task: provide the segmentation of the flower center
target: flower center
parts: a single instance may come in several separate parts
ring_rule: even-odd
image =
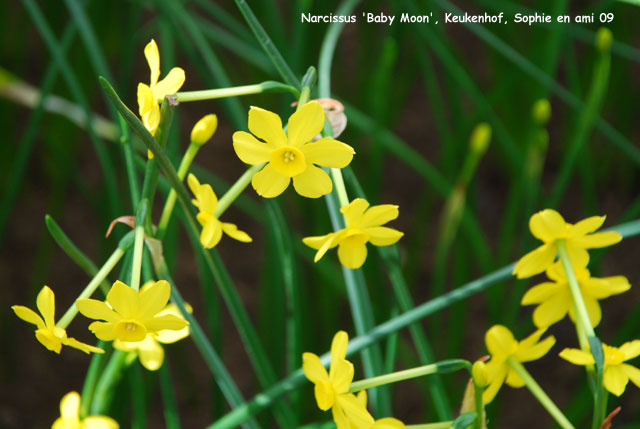
[[[369,235],[362,230],[357,228],[347,228],[346,234],[342,240],[340,240],[340,245],[349,248],[353,248],[361,246],[367,243],[369,239]]]
[[[292,146],[284,146],[273,151],[270,156],[270,163],[277,172],[288,177],[293,177],[298,175],[305,171],[307,165],[304,154],[298,149]]]
[[[125,319],[116,323],[114,330],[115,335],[119,340],[129,342],[136,342],[144,340],[147,334],[147,331],[144,325],[139,322],[139,321],[131,319]]]
[[[621,351],[616,348],[611,347],[603,346],[604,356],[605,365],[619,365],[625,361],[625,356]]]

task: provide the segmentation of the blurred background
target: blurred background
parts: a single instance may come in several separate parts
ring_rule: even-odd
[[[354,175],[372,204],[399,204],[401,217],[390,225],[405,232],[398,251],[414,302],[421,303],[508,264],[537,245],[528,232],[528,218],[545,207],[556,208],[572,223],[591,215],[607,214],[606,227],[639,217],[640,115],[640,8],[632,2],[596,1],[431,1],[296,1],[250,2],[257,17],[298,78],[317,63],[328,23],[301,23],[301,14],[327,15],[349,6],[359,21],[343,26],[331,70],[332,95],[344,104],[349,123],[341,138],[358,152],[346,176],[349,193],[355,196]],[[45,227],[44,214],[51,215],[79,248],[101,266],[128,228],[118,225],[110,238],[103,238],[110,221],[133,212],[118,127],[96,77],[107,76],[124,102],[136,113],[136,83],[150,80],[143,49],[152,37],[159,44],[162,75],[177,65],[186,71],[185,91],[281,80],[233,2],[156,0],[107,2],[74,0],[1,2],[0,126],[3,133],[0,155],[0,428],[48,427],[58,416],[58,402],[67,391],[80,391],[90,360],[77,350],[64,349],[59,357],[43,348],[34,338],[32,328],[15,317],[10,305],[35,306],[36,293],[46,284],[55,290],[59,317],[90,279],[58,248]],[[280,379],[301,365],[285,359],[285,336],[288,313],[274,220],[284,213],[302,317],[300,329],[301,350],[323,353],[339,328],[356,336],[335,252],[313,265],[313,251],[301,244],[301,237],[327,233],[331,225],[323,201],[302,199],[290,190],[277,199],[277,210],[248,189],[224,217],[254,237],[251,246],[225,239],[217,247],[248,309]],[[505,281],[422,322],[437,358],[475,359],[485,354],[484,333],[493,323],[505,324],[520,338],[532,331],[531,308],[518,306],[523,293],[531,282]],[[174,215],[164,251],[176,281],[247,399],[261,392],[236,329],[178,217]],[[190,129],[203,114],[216,113],[220,123],[215,137],[199,152],[194,169],[202,181],[212,183],[219,197],[245,169],[232,150],[232,132],[246,128],[248,106],[257,105],[288,117],[293,111],[289,94],[264,94],[220,101],[184,103],[178,108],[167,151],[177,165],[187,145]],[[590,268],[594,276],[626,275],[633,286],[630,292],[604,300],[600,337],[613,346],[640,337],[640,320],[636,237],[608,249],[594,252]],[[206,426],[229,410],[191,340],[165,347],[184,428]],[[556,357],[562,346],[577,346],[573,325],[566,319],[550,329],[559,342],[549,355],[528,368],[578,428],[590,420],[591,402],[583,371]],[[399,14],[456,13],[459,9],[472,13],[538,13],[595,16],[593,24],[484,25],[399,23]],[[133,385],[143,383],[146,427],[164,427],[157,374],[141,371],[136,363],[121,380],[112,411],[123,427],[130,427]],[[553,423],[526,389],[505,388],[488,410],[492,427],[549,427]],[[426,379],[393,385],[394,416],[413,424],[437,420]],[[400,311],[377,253],[371,250],[364,271],[377,325]],[[382,345],[391,368],[403,369],[420,364],[406,330]],[[630,385],[622,399],[610,397],[610,408],[623,407],[614,427],[640,427],[640,391]],[[328,419],[314,404],[310,382],[293,400],[301,425]],[[468,141],[475,126],[484,122],[492,126],[492,140],[485,154],[472,153]],[[442,377],[453,413],[457,409],[467,380],[462,374]],[[362,12],[397,14],[393,26],[363,22]],[[612,13],[610,49],[604,35],[597,44],[600,13]],[[92,342],[81,315],[68,330],[73,337]],[[156,223],[168,188],[162,181],[152,216]],[[268,411],[259,416],[266,427],[276,427]],[[144,158],[143,144],[136,140],[138,166]],[[86,113],[96,120],[87,130]]]

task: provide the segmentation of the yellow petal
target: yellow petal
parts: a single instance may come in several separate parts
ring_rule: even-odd
[[[605,220],[607,216],[593,216],[582,220],[578,222],[574,225],[569,228],[569,233],[570,237],[579,237],[588,234],[592,233],[601,227]]]
[[[339,234],[335,233],[331,233],[324,236],[308,237],[303,238],[303,243],[310,247],[318,250],[314,258],[314,262],[318,262],[324,255],[328,250],[337,246],[338,242],[337,238]]]
[[[322,131],[325,121],[325,115],[324,110],[318,101],[310,101],[301,107],[290,116],[288,123],[288,136],[289,144],[295,147],[300,147],[304,144],[312,140],[316,135]]]
[[[129,318],[134,317],[137,312],[138,306],[138,294],[135,290],[124,283],[118,280],[113,285],[107,296],[107,302],[110,304],[114,311],[124,318]]]
[[[212,188],[209,184],[204,184],[200,186],[198,194],[196,196],[199,202],[199,210],[203,211],[207,213],[213,214],[218,204],[218,199],[215,193]]]
[[[395,418],[388,417],[376,420],[375,424],[370,429],[405,429],[405,424],[401,421]]]
[[[304,237],[302,241],[306,245],[316,250],[320,249],[325,243],[327,241],[331,238],[331,236],[335,234],[336,233],[331,233],[321,236],[316,236]]]
[[[530,219],[529,225],[532,233],[535,237],[547,243],[551,242],[559,238],[564,238],[566,235],[566,224],[562,216],[557,211],[550,209],[545,209],[533,215]]]
[[[504,326],[500,325],[495,325],[488,330],[485,335],[485,343],[490,354],[495,357],[505,357],[510,355],[517,350],[517,343],[510,330]]]
[[[154,86],[157,82],[159,78],[160,72],[160,61],[158,48],[155,41],[153,39],[145,46],[144,53],[147,60],[151,73],[150,78],[151,86]]]
[[[505,382],[506,382],[506,384],[514,388],[519,388],[524,386],[525,384],[524,380],[511,368],[509,368]]]
[[[92,299],[78,299],[75,304],[79,312],[89,319],[104,320],[110,322],[117,322],[121,317],[105,304],[104,302]]]
[[[333,187],[330,177],[325,171],[311,164],[308,164],[305,170],[300,174],[293,177],[293,184],[296,191],[299,195],[309,198],[318,198],[331,192]]]
[[[191,333],[188,326],[184,328],[179,330],[164,330],[158,331],[155,338],[159,343],[168,344],[174,343],[187,337]]]
[[[624,363],[620,365],[621,370],[625,372],[625,373],[634,384],[638,387],[640,387],[640,369],[637,368],[630,365]]]
[[[143,83],[139,83],[137,89],[137,100],[139,108],[139,114],[141,118],[149,113],[153,107],[157,104],[153,96],[153,92],[149,86]]]
[[[53,330],[46,328],[42,329],[35,330],[35,335],[38,341],[43,345],[49,350],[59,354],[61,349],[62,345],[61,339],[54,335]]]
[[[252,242],[252,238],[245,232],[238,229],[237,225],[230,223],[225,223],[221,223],[223,232],[228,235],[232,238],[238,241],[245,242],[245,243]]]
[[[77,392],[73,391],[66,394],[62,399],[60,403],[60,413],[61,417],[71,419],[79,419],[80,400],[81,400],[80,396]]]
[[[106,352],[103,349],[83,343],[73,338],[68,338],[62,341],[63,344],[82,351],[87,354],[94,353],[98,353],[102,354]]]
[[[44,286],[37,296],[37,307],[40,313],[43,317],[45,324],[48,328],[52,328],[55,326],[55,322],[54,318],[55,314],[55,299],[53,291],[47,286]]]
[[[374,424],[374,420],[370,413],[362,405],[353,394],[342,394],[336,396],[336,406],[342,409],[349,422],[359,428],[369,428]]]
[[[579,267],[583,266],[586,267],[589,261],[589,255],[587,251],[583,248],[575,245],[573,240],[569,241],[566,241],[566,247],[568,255],[575,273],[576,271],[575,267]]]
[[[185,79],[185,73],[183,69],[176,66],[175,68],[171,69],[165,78],[152,87],[156,101],[161,102],[168,95],[172,95],[177,93],[184,83]]]
[[[165,330],[180,330],[184,328],[189,325],[187,321],[173,315],[165,315],[159,316],[144,321],[145,327],[150,331],[155,332]]]
[[[143,343],[139,349],[139,359],[141,363],[147,370],[152,371],[158,370],[162,366],[164,358],[164,350],[150,335],[141,343]]]
[[[270,155],[274,148],[264,143],[260,142],[252,135],[243,131],[238,131],[233,134],[233,146],[236,153],[240,160],[247,164],[254,165],[270,161]]]
[[[373,245],[380,246],[384,246],[391,245],[397,242],[397,241],[405,234],[401,232],[391,228],[385,227],[371,227],[364,230],[369,236],[369,240]]]
[[[361,219],[364,213],[369,206],[369,203],[364,199],[360,198],[356,198],[347,205],[340,208],[340,212],[344,215],[347,227],[354,227],[361,224]]]
[[[539,328],[545,328],[550,326],[563,319],[567,314],[572,304],[570,294],[565,291],[557,294],[543,302],[534,310],[533,317],[534,324]]]
[[[352,363],[344,359],[337,360],[332,360],[329,375],[329,379],[334,389],[336,394],[347,393],[353,380],[354,374],[354,367]]]
[[[152,136],[155,136],[157,130],[159,126],[161,117],[161,113],[159,108],[157,104],[154,104],[149,111],[149,112],[142,116],[142,121],[146,128]],[[148,154],[150,151],[148,149]],[[153,153],[150,154],[153,155]],[[153,156],[150,157],[153,158]]]
[[[255,174],[252,179],[252,185],[255,191],[261,196],[265,198],[272,198],[281,194],[288,186],[292,178],[284,176],[276,171],[270,164],[267,164],[261,171]]]
[[[606,389],[610,392],[619,397],[624,391],[629,380],[627,373],[618,365],[614,366],[610,366],[605,369],[604,373],[603,382]]]
[[[528,343],[526,339],[521,342],[519,349],[515,356],[518,361],[523,362],[533,361],[539,359],[547,353],[554,345],[556,341],[553,336],[547,336],[544,340],[537,342],[539,338],[538,333],[533,333],[536,342]],[[540,336],[545,330],[541,329],[536,332],[540,332]]]
[[[513,272],[519,279],[527,278],[540,273],[544,271],[552,265],[555,258],[557,249],[555,244],[545,244],[524,255],[515,265]]]
[[[276,114],[267,110],[252,106],[250,109],[248,117],[248,127],[251,133],[263,140],[274,149],[288,144],[288,139],[283,130],[281,118]]]
[[[114,324],[112,323],[98,322],[94,322],[89,325],[88,329],[94,333],[98,339],[105,341],[111,341],[115,339]]]
[[[521,305],[529,305],[538,304],[543,302],[549,299],[560,291],[559,285],[555,283],[551,282],[544,282],[533,287],[528,290],[523,297],[521,301]]]
[[[356,394],[356,399],[359,401],[362,406],[366,407],[367,405],[367,394],[366,390],[363,390]]]
[[[353,269],[357,269],[361,267],[364,263],[366,259],[367,255],[367,250],[366,245],[362,245],[353,247],[349,247],[342,245],[338,246],[338,256],[341,264],[347,268]]]
[[[218,244],[221,239],[222,235],[222,229],[221,222],[216,218],[210,217],[204,226],[200,236],[201,243],[205,248],[210,249],[214,247]]]
[[[385,204],[383,205],[379,205],[373,206],[366,210],[357,225],[351,225],[356,226],[363,228],[378,226],[386,223],[397,218],[399,214],[399,210],[397,205]]]
[[[624,356],[624,361],[630,360],[640,355],[640,340],[635,340],[628,342],[624,343],[620,348],[619,346],[619,350]]]
[[[630,285],[628,279],[624,276],[612,276],[601,279],[607,282],[608,286],[609,296],[612,295],[619,294],[625,292],[630,289]]]
[[[576,365],[594,365],[595,362],[591,354],[578,349],[566,348],[559,353],[560,357]]]
[[[487,365],[487,369],[489,377],[489,385],[483,393],[483,404],[489,404],[493,400],[503,384],[507,375],[509,368],[505,363],[500,363],[492,362],[493,358]]]
[[[331,349],[331,362],[335,362],[340,361],[345,359],[348,345],[348,334],[344,331],[338,331],[334,336],[332,340]]]
[[[571,238],[570,241],[574,245],[585,249],[600,248],[612,245],[621,242],[622,238],[620,234],[614,231],[604,232],[586,235],[581,237]]]
[[[331,384],[327,381],[323,380],[320,380],[314,384],[314,393],[318,407],[322,410],[325,411],[332,407],[335,402],[335,393]]]
[[[88,429],[118,429],[119,427],[118,423],[113,419],[109,417],[103,416],[90,416],[83,419],[84,427]]]
[[[139,304],[137,317],[141,319],[151,318],[165,308],[169,300],[171,292],[171,287],[165,279],[158,281],[152,286],[139,294]]]
[[[318,356],[312,353],[304,352],[302,357],[303,361],[302,368],[307,379],[309,379],[312,383],[316,383],[320,381],[329,381],[329,376],[326,370],[322,364]]]
[[[324,138],[312,143],[306,144],[300,148],[305,157],[307,162],[319,165],[324,167],[339,168],[343,168],[350,164],[355,153],[354,149],[350,146],[344,143],[328,138]]]
[[[596,299],[587,296],[583,296],[583,298],[585,305],[591,324],[594,328],[598,326],[600,322],[602,317],[600,304]],[[569,306],[569,314],[574,324],[576,319],[574,311],[573,306]]]
[[[29,323],[33,324],[37,326],[37,328],[41,329],[45,328],[44,320],[35,312],[27,307],[23,306],[15,305],[11,307],[19,318]]]
[[[194,174],[190,173],[187,178],[187,182],[190,189],[193,194],[197,197],[197,196],[200,192],[200,183],[197,178]],[[194,203],[195,206],[199,208],[199,206]]]

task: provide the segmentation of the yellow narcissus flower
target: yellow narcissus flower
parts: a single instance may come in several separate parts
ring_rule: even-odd
[[[95,321],[88,328],[100,339],[104,341],[111,341],[117,339],[126,342],[136,342],[144,340],[148,334],[156,334],[160,331],[167,330],[180,330],[188,326],[188,322],[181,318],[170,314],[159,314],[167,305],[172,287],[164,279],[156,282],[146,290],[138,292],[120,281],[116,281],[107,295],[107,303],[92,299],[77,299],[76,305],[80,313],[91,319],[103,320],[107,322]]]
[[[166,96],[177,93],[184,83],[185,79],[185,71],[181,68],[175,67],[169,72],[165,78],[159,81],[160,73],[160,60],[158,48],[153,38],[145,47],[144,52],[146,58],[150,69],[150,84],[138,83],[137,96],[140,117],[147,130],[154,136],[160,123],[160,110],[159,105]],[[152,152],[148,151],[149,158],[153,158]]]
[[[603,381],[605,388],[616,396],[620,396],[624,391],[630,379],[636,386],[640,387],[640,369],[625,363],[623,363],[640,355],[640,340],[635,340],[627,343],[618,348],[602,344],[604,355],[604,368]],[[566,348],[558,355],[562,358],[576,365],[595,365],[594,357],[590,353],[578,349]]]
[[[67,394],[63,397],[60,403],[60,412],[61,416],[52,424],[52,429],[119,429],[118,423],[110,417],[100,416],[90,416],[81,420],[79,416],[79,412],[81,400],[80,395],[75,391]]]
[[[505,381],[510,386],[516,388],[524,386],[524,381],[508,363],[508,359],[512,358],[521,363],[536,360],[545,355],[555,343],[555,339],[552,335],[539,342],[546,329],[540,329],[518,343],[509,329],[501,325],[495,325],[486,332],[485,343],[492,358],[485,364],[488,386],[483,393],[483,401],[486,405],[491,402]]]
[[[201,244],[208,249],[215,247],[221,239],[223,232],[236,240],[243,242],[251,242],[252,238],[245,232],[238,229],[236,225],[231,223],[221,222],[214,214],[218,203],[218,199],[211,186],[207,184],[201,184],[193,174],[189,174],[188,179],[188,184],[195,197],[191,202],[200,210],[196,218],[203,228],[200,236]]]
[[[351,421],[350,425],[350,429],[405,429],[405,426],[403,422],[395,418],[388,417],[376,420],[372,426],[368,424],[364,426],[359,426]],[[362,405],[366,410],[367,404],[367,395],[366,390],[361,390],[356,396],[356,398]]]
[[[551,209],[545,209],[533,215],[530,219],[529,225],[532,234],[545,243],[543,245],[523,256],[517,263],[512,273],[519,278],[527,278],[542,272],[552,265],[558,251],[556,240],[564,240],[569,257],[573,264],[580,266],[586,266],[589,260],[588,249],[605,247],[617,243],[622,239],[619,233],[613,231],[609,232],[594,233],[604,222],[606,216],[593,216],[579,222],[574,225],[566,222],[559,213]]]
[[[163,330],[156,333],[148,333],[144,340],[137,342],[126,342],[116,339],[113,344],[116,349],[131,352],[136,352],[142,365],[149,371],[153,371],[157,370],[162,366],[164,358],[164,350],[161,344],[171,344],[187,337],[190,333],[189,327],[187,326],[180,330]],[[183,315],[175,304],[171,303],[156,315],[159,316],[169,314],[184,319]],[[155,283],[151,281],[146,283],[141,289],[141,293],[150,287]],[[187,311],[191,313],[192,309],[189,304],[185,303]]]
[[[341,263],[347,268],[356,269],[361,267],[367,258],[367,242],[377,246],[385,246],[395,244],[404,234],[394,229],[381,226],[386,223],[397,218],[399,214],[398,206],[388,204],[369,207],[369,203],[365,199],[358,198],[340,209],[345,218],[346,228],[323,236],[307,237],[303,239],[304,244],[318,250],[313,261],[318,262],[328,250],[338,246],[338,256]]]
[[[338,429],[351,429],[352,425],[369,428],[374,424],[374,420],[367,410],[365,405],[352,394],[348,393],[354,374],[353,364],[345,359],[348,342],[348,336],[346,332],[340,331],[334,335],[331,347],[331,365],[328,374],[317,355],[307,352],[303,354],[303,368],[305,375],[315,386],[314,391],[318,407],[323,411],[332,410],[333,417]]]
[[[522,299],[521,305],[538,305],[533,314],[533,319],[536,326],[540,328],[549,326],[563,319],[568,313],[572,320],[575,321],[574,307],[570,289],[566,275],[560,262],[556,262],[545,272],[552,281],[542,283],[529,289]],[[625,276],[617,276],[602,278],[596,278],[590,277],[590,272],[585,267],[572,264],[592,326],[596,327],[601,319],[601,309],[598,300],[622,293],[630,289],[630,285]]]
[[[37,329],[35,335],[39,342],[49,350],[59,354],[63,345],[69,346],[80,350],[86,353],[104,353],[103,349],[83,343],[73,338],[67,337],[66,330],[55,325],[55,297],[53,292],[48,286],[44,286],[37,296],[37,307],[42,317],[32,310],[27,307],[16,305],[11,307],[19,318],[29,323],[36,325]]]
[[[317,198],[331,192],[333,186],[330,178],[326,172],[316,166],[339,168],[346,167],[351,161],[355,152],[351,146],[330,138],[321,138],[315,142],[310,143],[323,128],[325,121],[325,114],[321,105],[315,101],[311,101],[298,109],[289,119],[287,133],[285,134],[280,117],[275,113],[256,107],[251,107],[248,120],[248,127],[252,134],[242,131],[234,132],[233,143],[237,155],[245,164],[255,165],[267,163],[265,167],[252,177],[252,185],[258,194],[266,198],[279,196],[289,185],[292,179],[296,193],[309,198]],[[253,134],[264,141],[258,141]]]

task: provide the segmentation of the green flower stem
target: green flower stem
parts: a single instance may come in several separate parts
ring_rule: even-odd
[[[255,165],[247,169],[243,174],[228,190],[220,199],[216,208],[213,214],[214,217],[219,218],[244,190],[249,184],[254,174],[261,170],[264,167],[265,163]]]
[[[447,429],[451,428],[454,422],[454,420],[449,420],[451,421],[447,421],[432,423],[413,425],[406,425],[405,428],[408,429]]]
[[[93,400],[91,403],[89,414],[93,415],[108,414],[107,411],[112,398],[115,393],[115,387],[122,376],[121,368],[125,363],[128,353],[115,349],[99,380],[94,391]]]
[[[174,209],[177,196],[175,190],[171,189],[164,206],[158,226],[156,238],[162,240],[164,236]],[[191,142],[184,155],[177,171],[178,178],[183,181],[195,157],[201,146],[201,145]]]
[[[290,92],[298,96],[298,91],[295,87],[278,82],[272,81],[267,81],[259,84],[241,86],[225,88],[194,91],[187,91],[179,92],[174,96],[178,102],[186,102],[207,100],[238,96],[256,94],[268,92]]]
[[[91,296],[124,255],[126,248],[118,247],[100,269],[81,293],[76,300],[91,297]],[[77,314],[78,310],[75,304],[75,299],[74,302],[68,309],[62,317],[55,325],[65,330]]]
[[[344,182],[342,173],[340,169],[336,168],[331,168],[331,173],[333,181],[338,198],[341,208],[349,204],[349,200]]]
[[[158,372],[160,384],[160,388],[163,402],[163,409],[166,427],[168,429],[181,429],[180,419],[170,372],[168,359],[165,359],[164,364],[159,368]]]
[[[133,262],[131,276],[131,286],[135,291],[139,291],[141,273],[142,261],[142,257],[144,249],[144,225],[138,225],[135,229],[135,238],[134,247]]]
[[[99,341],[97,347],[104,349],[106,353],[93,353],[91,361],[84,382],[81,395],[81,404],[79,412],[80,418],[83,419],[88,415],[90,406],[94,393],[95,388],[98,381],[103,362],[105,358],[105,354],[108,353],[111,346],[111,342]]]
[[[574,305],[577,325],[580,325],[584,335],[588,337],[594,337],[596,336],[592,325],[582,296],[580,287],[576,278],[566,247],[564,240],[557,240],[558,253],[568,281]],[[585,345],[588,347],[588,340]]]
[[[467,369],[471,372],[471,365],[469,361],[458,359],[454,359],[426,365],[410,369],[391,373],[380,376],[369,378],[352,383],[350,387],[349,394],[374,387],[411,379],[428,375],[439,373],[446,373],[455,371],[461,369]]]
[[[574,429],[574,427],[555,404],[547,395],[520,362],[511,357],[506,360],[511,367],[523,380],[530,391],[538,400],[555,420],[563,429]]]

